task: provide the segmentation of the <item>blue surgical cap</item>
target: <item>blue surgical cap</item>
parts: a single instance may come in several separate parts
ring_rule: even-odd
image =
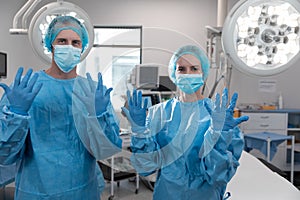
[[[78,34],[80,36],[82,44],[82,52],[87,48],[89,39],[87,30],[85,26],[77,19],[75,17],[69,16],[58,16],[52,20],[46,32],[44,40],[45,46],[48,50],[50,52],[52,52],[52,44],[55,39],[59,33],[63,30],[72,30]]]
[[[179,58],[184,55],[186,54],[190,54],[196,57],[201,63],[203,75],[203,79],[206,80],[207,76],[208,77],[210,65],[208,58],[203,50],[197,46],[191,45],[185,45],[187,46],[180,47],[173,55],[170,60],[169,65],[169,76],[172,81],[175,82],[176,78],[175,74],[176,68],[176,64]]]

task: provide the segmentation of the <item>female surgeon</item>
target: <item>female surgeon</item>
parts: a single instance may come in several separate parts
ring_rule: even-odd
[[[0,164],[5,165],[17,163],[18,167],[15,183],[16,187],[15,194],[15,200],[81,200],[86,199],[93,200],[100,199],[100,194],[104,186],[104,179],[96,161],[118,152],[121,147],[121,140],[119,136],[119,125],[110,101],[110,93],[113,88],[107,89],[102,83],[102,75],[98,73],[98,83],[93,81],[88,73],[86,78],[78,76],[76,72],[77,65],[80,61],[81,54],[85,51],[88,44],[88,33],[84,25],[78,20],[70,16],[58,16],[50,24],[46,34],[44,42],[46,47],[52,54],[52,62],[50,68],[33,73],[30,68],[22,79],[23,68],[19,69],[11,88],[1,82],[0,86],[4,89],[5,93],[1,100],[0,123]]]
[[[235,92],[228,106],[228,90],[224,89],[221,99],[218,93],[214,101],[203,97],[201,93],[201,88],[208,75],[209,69],[209,63],[208,59],[202,50],[196,46],[189,45],[179,48],[173,55],[169,64],[169,76],[179,89],[179,96],[149,108],[147,116],[146,111],[147,99],[142,106],[142,92],[134,90],[132,96],[127,92],[129,105],[128,109],[122,108],[131,124],[133,134],[132,139],[131,146],[133,153],[131,160],[138,172],[144,175],[148,175],[157,171],[157,179],[155,185],[153,197],[154,200],[166,199],[195,200],[193,199],[219,200],[228,198],[230,194],[226,192],[226,185],[234,175],[239,165],[238,161],[243,149],[243,137],[237,125],[244,121],[249,120],[247,116],[237,118],[233,118],[233,112],[237,99],[237,95]]]

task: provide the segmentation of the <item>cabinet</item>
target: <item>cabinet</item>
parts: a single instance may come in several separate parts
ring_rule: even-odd
[[[300,137],[300,110],[247,110],[242,110],[240,115],[245,116],[243,115],[249,116],[249,121],[242,123],[240,127],[244,134],[254,133],[261,132],[269,132],[281,134],[286,135],[294,135],[296,140],[295,149],[295,170],[300,171],[300,162],[297,164],[297,149],[300,143],[300,142],[296,139]],[[274,157],[271,161],[271,163],[280,169],[284,171],[289,171],[290,167],[290,162],[288,162],[290,155],[290,143],[285,141],[279,145],[276,153]],[[257,157],[264,158],[266,157],[263,154],[257,150],[254,150],[250,153]]]
[[[258,132],[272,132],[280,134],[287,135],[287,120],[288,118],[287,113],[266,113],[262,112],[258,113],[250,112],[242,112],[242,115],[245,115],[249,116],[249,120],[245,123],[241,123],[241,128],[244,132],[245,134],[249,133]]]
[[[296,151],[299,151],[300,153],[300,111],[297,110],[297,111],[292,112],[288,114],[288,121],[287,134],[290,135],[294,135],[295,137],[296,147]]]

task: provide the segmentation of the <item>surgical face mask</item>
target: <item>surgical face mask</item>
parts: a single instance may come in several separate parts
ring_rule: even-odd
[[[181,90],[185,93],[187,94],[191,94],[196,92],[204,83],[203,76],[202,74],[177,74],[175,83],[179,88]]]
[[[66,73],[70,72],[79,62],[80,64],[81,50],[81,49],[73,47],[72,45],[55,45],[54,48],[54,59],[60,70]]]

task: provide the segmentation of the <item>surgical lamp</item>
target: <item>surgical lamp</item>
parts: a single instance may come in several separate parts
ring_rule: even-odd
[[[30,13],[38,3],[40,0],[29,0],[17,13],[14,18],[13,27],[10,31],[11,34],[28,34],[29,40],[32,47],[34,51],[41,59],[47,63],[51,63],[52,54],[44,47],[43,40],[47,29],[51,21],[57,16],[66,15],[75,17],[84,24],[88,32],[89,36],[89,43],[87,48],[81,57],[81,60],[85,59],[88,54],[93,46],[94,38],[94,31],[92,23],[87,14],[84,10],[77,6],[71,3],[59,0],[45,5],[36,12],[31,19],[29,27],[27,25],[27,21],[29,17]],[[22,23],[22,28],[18,27],[18,18],[23,14]]]
[[[228,14],[223,25],[222,36],[222,43],[224,51],[233,65],[235,67],[242,72],[249,74],[260,76],[267,76],[277,74],[287,69],[299,59],[299,49],[300,3],[298,0],[241,0],[234,6]]]

